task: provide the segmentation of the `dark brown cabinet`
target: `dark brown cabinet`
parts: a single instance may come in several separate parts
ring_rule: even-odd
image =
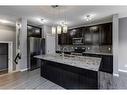
[[[41,34],[42,30],[40,27],[38,27],[30,25],[27,25],[27,36],[30,37],[36,37],[41,38],[41,37],[42,32]]]
[[[84,27],[83,31],[84,43],[86,45],[112,45],[112,23],[107,23],[105,24],[96,25],[94,26]]]
[[[62,39],[61,34],[58,34],[58,44],[61,45],[62,45]]]
[[[68,32],[66,33],[58,34],[58,44],[61,45],[72,45],[73,43],[73,38],[79,38],[83,37],[82,28],[77,28],[73,29],[68,30]]]
[[[70,34],[72,37],[73,38],[78,38],[82,37],[82,28],[81,27],[79,28],[75,28],[70,30]]]
[[[41,76],[61,86],[65,88],[66,89],[97,89],[99,88],[98,83],[98,72],[90,70],[80,68],[72,66],[59,63],[51,61],[46,60],[42,60],[41,69]]]
[[[83,29],[83,33],[84,43],[86,45],[95,45],[100,43],[100,35],[99,26],[89,26],[91,27],[86,27]]]
[[[92,44],[92,37],[89,27],[84,27],[83,30],[83,36],[84,44]]]
[[[86,45],[112,45],[112,23],[104,23],[106,24],[102,24],[90,26],[82,27],[71,29],[69,29],[67,33],[63,33],[58,35],[58,44],[60,45],[64,44],[62,45],[72,45],[73,43],[73,38],[83,38],[83,43]]]
[[[70,32],[66,33],[58,34],[58,44],[61,45],[71,45],[72,43],[72,36],[68,33]]]
[[[84,53],[83,52],[83,56],[97,57],[102,58],[101,64],[99,70],[103,72],[110,73],[112,74],[113,72],[113,55],[108,55],[98,54]]]
[[[99,45],[100,43],[100,35],[99,26],[93,26],[89,28],[91,29],[90,30],[92,33],[92,44],[95,45]]]
[[[100,26],[101,41],[100,39],[101,42],[101,45],[112,45],[112,23],[106,23],[108,24],[104,24]]]
[[[63,33],[58,35],[58,39],[62,39],[59,41],[58,40],[59,44],[64,45],[68,44],[67,43],[67,38],[68,40],[67,34]]]

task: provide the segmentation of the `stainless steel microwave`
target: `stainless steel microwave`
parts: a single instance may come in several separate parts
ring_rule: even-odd
[[[83,44],[83,38],[73,38],[73,44]]]

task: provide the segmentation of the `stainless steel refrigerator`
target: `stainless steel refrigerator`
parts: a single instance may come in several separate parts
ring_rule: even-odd
[[[45,54],[45,39],[43,38],[32,37],[28,37],[27,40],[27,54],[28,58],[27,56],[28,64],[29,65],[27,65],[29,70],[33,70],[39,68],[41,63],[41,60],[34,58],[35,55]]]

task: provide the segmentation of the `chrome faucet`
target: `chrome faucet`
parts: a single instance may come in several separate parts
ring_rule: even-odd
[[[68,48],[64,47],[62,49],[62,56],[64,59],[64,55],[65,49],[66,49]]]

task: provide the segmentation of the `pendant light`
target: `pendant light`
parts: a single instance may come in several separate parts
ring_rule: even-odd
[[[58,25],[57,28],[57,34],[61,34],[61,32],[62,30],[60,25]]]
[[[67,18],[65,13],[65,20],[63,24],[63,33],[67,33],[68,28],[67,23]]]
[[[63,28],[63,33],[67,33],[68,28],[67,25],[64,25]]]
[[[62,33],[62,29],[60,25],[58,25],[57,28],[57,34],[61,34]],[[60,7],[57,8],[59,8],[58,11],[58,15],[60,18]]]
[[[66,33],[67,33],[68,27],[66,22],[67,20],[66,21],[66,17],[65,15],[65,20],[59,23],[57,27],[55,28],[56,27],[52,27],[52,33],[53,35],[57,33],[57,34]],[[57,4],[57,6],[51,6],[54,8],[59,8],[58,11],[58,15],[59,17],[57,18],[60,18],[60,8]]]
[[[56,33],[56,27],[52,27],[52,34],[55,35]]]
[[[52,30],[52,35],[55,35],[57,33],[56,29],[57,31],[57,27],[53,26],[52,25],[51,32]],[[51,7],[54,9],[55,9],[59,6],[57,5],[52,5]],[[52,14],[54,14],[55,17],[54,10]]]

